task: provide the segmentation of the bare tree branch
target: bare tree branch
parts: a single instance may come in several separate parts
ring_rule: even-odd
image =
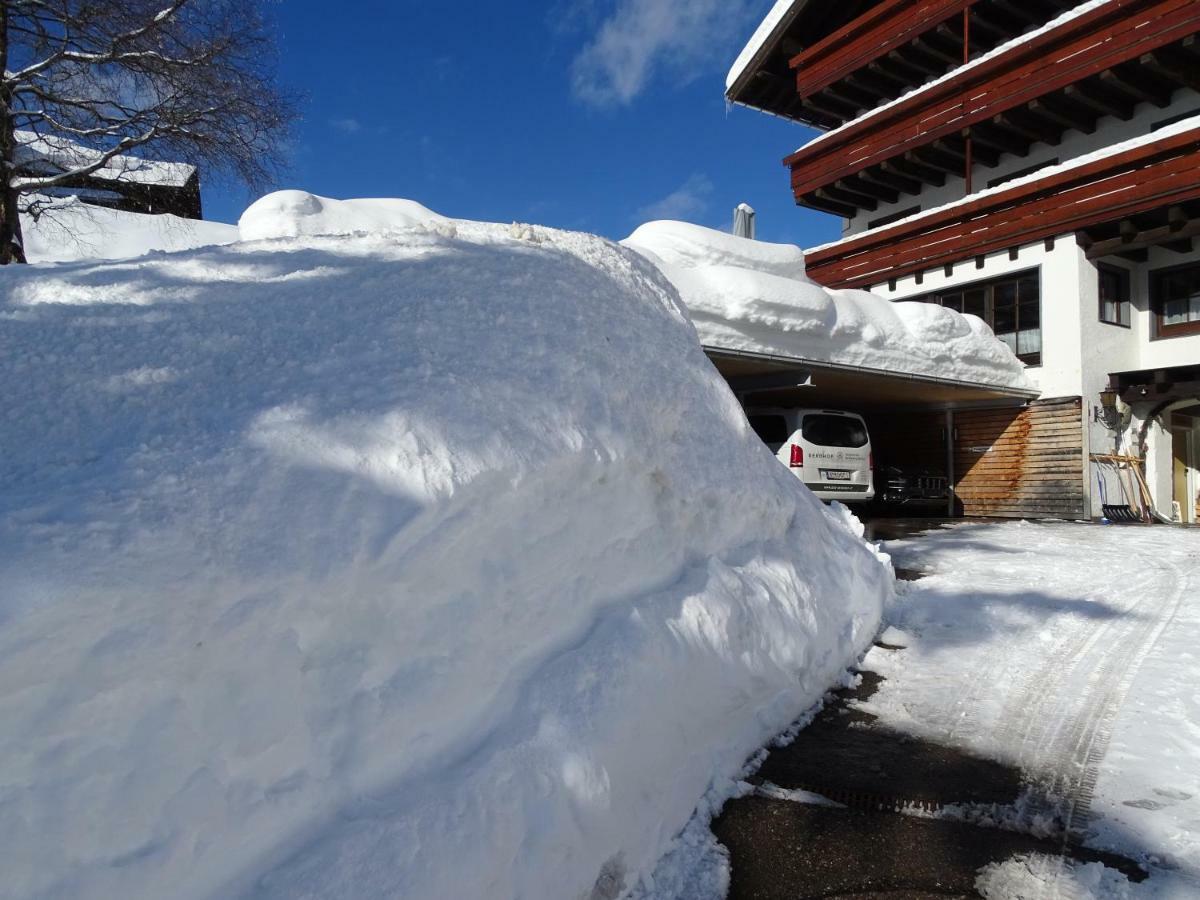
[[[0,0],[0,263],[21,258],[18,210],[39,208],[38,192],[67,189],[96,174],[118,179],[137,172],[135,155],[173,159],[229,175],[256,189],[267,183],[280,165],[280,148],[296,113],[295,98],[277,88],[272,73],[273,49],[259,0]]]

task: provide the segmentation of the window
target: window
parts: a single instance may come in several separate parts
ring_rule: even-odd
[[[985,321],[1000,340],[1007,344],[1022,361],[1031,366],[1041,365],[1042,338],[1040,323],[1040,282],[1038,270],[1030,270],[1025,272],[912,298],[917,301],[935,303],[960,312],[977,316]]]
[[[805,441],[818,446],[831,447],[856,448],[866,446],[868,439],[864,424],[856,418],[836,415],[812,414],[804,417],[802,425],[802,435]]]
[[[1151,301],[1155,316],[1156,337],[1172,337],[1200,333],[1200,265],[1189,265],[1151,273]]]
[[[1130,274],[1128,270],[1116,266],[1100,265],[1098,269],[1099,273],[1099,318],[1101,322],[1126,327],[1130,327]]]

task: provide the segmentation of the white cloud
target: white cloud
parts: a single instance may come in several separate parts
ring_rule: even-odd
[[[635,220],[639,223],[663,219],[692,221],[699,217],[707,210],[713,186],[710,180],[702,174],[694,174],[684,184],[664,198],[640,208],[635,214]]]
[[[658,72],[670,75],[678,83],[686,83],[702,73],[725,65],[731,43],[747,37],[761,3],[756,0],[618,0],[612,13],[603,21],[594,37],[574,59],[571,72],[573,92],[580,100],[600,106],[628,104],[641,92]]]
[[[347,134],[354,134],[362,131],[362,125],[360,121],[355,118],[349,117],[347,118],[339,118],[331,119],[329,123],[332,127]]]

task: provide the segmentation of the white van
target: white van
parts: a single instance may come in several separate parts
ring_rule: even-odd
[[[874,499],[873,456],[867,425],[859,415],[839,410],[817,409],[751,408],[747,412],[751,426],[782,462],[822,500],[838,500],[846,503],[863,502]]]

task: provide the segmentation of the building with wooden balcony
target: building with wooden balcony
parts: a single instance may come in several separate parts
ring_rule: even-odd
[[[1157,514],[1200,522],[1200,0],[843,0],[779,0],[732,69],[727,84],[728,100],[814,127],[822,133],[783,159],[797,204],[842,217],[843,237],[806,253],[809,277],[830,287],[869,289],[892,299],[937,303],[982,317],[1028,366],[1042,398],[1012,416],[993,441],[984,428],[953,452],[960,509],[980,514],[1100,516],[1102,498],[1112,504],[1149,495]],[[1100,459],[1106,456],[1140,459],[1148,490]]]

